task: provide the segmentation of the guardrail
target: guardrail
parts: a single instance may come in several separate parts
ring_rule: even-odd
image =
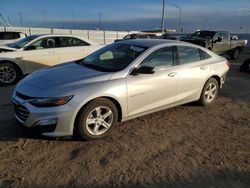
[[[22,32],[28,35],[37,34],[69,34],[76,35],[80,37],[86,38],[94,41],[100,44],[106,44],[111,43],[116,39],[122,38],[123,37],[129,33],[130,32],[122,31],[115,31],[95,30],[88,30],[68,29],[48,28],[24,27],[0,27],[0,31],[11,31]]]

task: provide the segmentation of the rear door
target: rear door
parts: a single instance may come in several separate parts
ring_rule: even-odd
[[[25,73],[30,73],[36,70],[46,67],[55,65],[59,63],[59,50],[57,42],[56,37],[47,37],[40,39],[25,48],[23,52],[23,56],[21,58],[24,63]]]
[[[60,63],[69,62],[67,61],[72,61],[84,58],[85,57],[89,54],[93,52],[96,49],[88,43],[84,41],[74,37],[59,37],[60,52],[60,56],[59,58]]]
[[[198,100],[202,89],[205,83],[208,78],[210,71],[210,66],[209,61],[208,59],[212,57],[204,51],[194,47],[184,46],[177,46],[178,56],[178,64],[176,67],[179,74],[179,80],[177,92],[178,93],[177,98],[177,103],[186,103],[191,101]]]
[[[129,116],[138,114],[161,107],[167,105],[171,106],[175,102],[176,98],[177,87],[178,81],[178,75],[175,69],[173,58],[173,51],[172,47],[163,47],[153,52],[149,55],[141,62],[139,66],[149,66],[154,68],[155,73],[151,74],[128,75],[127,80],[128,104],[128,114]]]

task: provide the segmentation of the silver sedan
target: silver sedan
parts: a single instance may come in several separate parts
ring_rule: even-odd
[[[199,46],[183,42],[153,39],[151,40],[139,40],[137,39],[110,44],[84,58],[84,59],[64,64],[41,70],[28,76],[19,83],[15,89],[13,96],[13,101],[15,105],[15,115],[18,121],[25,126],[40,132],[45,136],[56,137],[73,135],[75,131],[83,138],[89,140],[98,139],[107,136],[111,130],[117,123],[161,110],[193,101],[197,101],[202,105],[206,106],[214,103],[219,90],[222,86],[225,80],[226,74],[229,69],[228,63],[226,59],[217,55],[210,51]]]

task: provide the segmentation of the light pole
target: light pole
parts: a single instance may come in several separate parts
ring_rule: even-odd
[[[47,23],[46,16],[47,12],[45,11],[41,11],[42,16],[43,15],[44,26],[45,28],[47,24],[46,21]]]
[[[72,21],[73,29],[75,29],[75,21],[74,12],[72,12]]]
[[[23,27],[23,22],[22,13],[20,11],[19,15],[20,19],[21,27]]]
[[[164,32],[164,28],[165,14],[165,0],[163,0],[162,14],[161,24],[161,28],[162,34]]]
[[[175,4],[171,5],[175,7],[178,9],[179,9],[179,15],[178,28],[178,32],[181,33],[181,23],[182,15],[182,11],[181,7]]]
[[[101,24],[101,13],[99,11],[98,16],[98,30],[100,30]]]

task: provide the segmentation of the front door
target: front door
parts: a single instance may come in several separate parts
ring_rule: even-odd
[[[175,102],[176,98],[177,87],[178,81],[178,74],[175,70],[173,59],[173,54],[172,47],[164,47],[156,50],[148,56],[141,62],[139,66],[147,66],[154,67],[156,73],[149,74],[128,75],[127,79],[128,103],[128,116],[134,115],[138,114],[161,107],[168,105],[171,106]]]

